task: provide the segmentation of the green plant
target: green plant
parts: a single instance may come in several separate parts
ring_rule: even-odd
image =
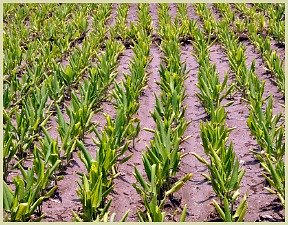
[[[252,102],[250,106],[250,110],[249,117],[247,121],[247,124],[250,129],[252,134],[256,137],[258,143],[263,150],[277,161],[282,160],[284,156],[285,150],[285,144],[283,143],[284,133],[284,122],[279,122],[282,117],[282,114],[273,115],[272,108],[273,103],[270,95],[264,112],[262,109],[262,102]]]
[[[155,164],[151,165],[145,158],[145,155],[143,155],[143,161],[146,173],[148,177],[149,182],[146,182],[143,177],[135,167],[134,175],[136,179],[141,185],[133,184],[133,186],[141,196],[144,202],[146,212],[138,212],[138,217],[141,222],[164,222],[165,212],[162,211],[166,200],[169,196],[178,191],[187,181],[191,179],[192,174],[188,174],[174,184],[169,186],[167,189],[167,186],[164,194],[164,189],[160,190],[165,183],[165,176],[161,175],[163,170],[164,169],[160,163]],[[181,217],[183,222],[185,219],[185,211],[184,209]]]
[[[228,95],[232,93],[234,87],[233,83],[229,88],[227,84],[228,79],[228,75],[226,74],[222,83],[220,83],[215,64],[212,65],[212,67],[209,63],[208,65],[201,66],[199,70],[197,87],[201,90],[196,95],[199,99],[205,108],[207,112],[208,115],[212,115],[212,112],[219,107],[221,103]],[[228,106],[232,104],[234,103],[231,101],[224,105]]]
[[[212,120],[208,122],[200,124],[202,144],[204,148],[205,154],[210,158],[210,162],[193,152],[193,154],[197,159],[208,167],[209,175],[203,174],[211,183],[214,191],[220,199],[220,204],[213,200],[212,204],[213,204],[219,215],[225,222],[239,221],[237,222],[243,221],[247,208],[246,194],[239,204],[236,212],[234,212],[236,201],[240,195],[239,190],[241,181],[244,175],[244,170],[239,168],[239,162],[233,149],[232,142],[227,147],[226,144],[231,128],[227,128],[225,123],[226,115],[223,107],[220,107],[213,112]]]
[[[39,153],[39,149],[34,148],[34,157],[33,166],[26,171],[22,167],[18,162],[18,166],[21,172],[22,177],[18,176],[14,177],[13,182],[15,186],[15,190],[14,193],[4,181],[4,209],[10,214],[9,221],[22,222],[33,220],[31,217],[35,212],[37,210],[39,217],[35,220],[39,221],[43,218],[41,205],[43,201],[51,196],[57,188],[57,185],[52,184],[52,188],[48,189],[49,184],[50,186],[51,179],[55,172],[61,161],[62,160],[56,160],[54,164],[50,164],[45,161],[41,158]]]
[[[160,97],[156,97],[156,104],[152,116],[156,124],[155,130],[147,129],[146,130],[154,133],[154,138],[150,141],[150,146],[142,155],[142,159],[148,182],[135,167],[134,175],[137,181],[133,186],[141,196],[144,203],[145,211],[138,211],[138,217],[140,221],[160,222],[164,221],[165,215],[163,211],[163,207],[168,197],[171,199],[174,192],[178,191],[193,175],[189,173],[175,183],[172,181],[172,177],[176,175],[181,159],[184,155],[181,155],[179,148],[181,141],[183,141],[182,137],[189,123],[184,118],[185,109],[183,102],[185,95],[184,81],[186,74],[186,66],[181,62],[180,58],[179,31],[176,27],[177,19],[172,24],[171,19],[168,13],[168,4],[159,4],[159,34],[162,40],[160,47],[164,54],[163,60],[164,64],[160,66],[159,72],[161,79],[159,85],[161,89],[161,93]],[[181,221],[185,220],[187,208],[185,207],[181,217]]]
[[[273,103],[270,95],[264,111],[262,108],[263,102],[251,101],[249,117],[247,121],[247,124],[251,131],[252,135],[255,136],[257,141],[261,148],[261,152],[252,151],[260,162],[265,171],[263,175],[266,179],[272,188],[265,187],[268,191],[274,194],[277,194],[284,208],[285,198],[285,184],[284,165],[285,143],[283,142],[284,138],[284,127],[283,122],[280,122],[282,116],[281,114],[273,115],[272,108]]]

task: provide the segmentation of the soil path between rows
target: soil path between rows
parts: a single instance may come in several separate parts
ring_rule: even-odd
[[[131,23],[135,23],[134,24],[138,21],[137,17],[138,11],[138,4],[132,3],[134,4],[129,4],[129,8],[127,17],[126,22],[127,27],[129,28]]]
[[[173,3],[172,3],[170,4],[169,5],[169,14],[171,17],[171,21],[175,21],[176,16],[177,14],[177,9],[178,11],[177,7],[177,4]]]
[[[174,195],[181,203],[180,209],[173,206],[167,201],[165,208],[167,215],[166,219],[170,221],[178,221],[182,210],[181,207],[187,204],[188,210],[186,221],[192,222],[199,221],[218,221],[219,217],[211,203],[216,197],[211,185],[204,178],[201,173],[209,174],[207,168],[194,157],[190,152],[194,152],[207,159],[201,144],[200,129],[200,123],[207,120],[207,115],[195,94],[199,90],[196,85],[198,80],[197,75],[199,68],[197,61],[193,55],[193,46],[187,42],[181,46],[181,61],[185,63],[189,72],[188,77],[184,83],[187,96],[183,102],[187,107],[184,117],[191,122],[186,131],[185,136],[192,135],[189,139],[181,144],[181,152],[189,154],[182,159],[177,176],[180,180],[186,173],[193,173],[193,177]],[[127,154],[133,153],[132,159],[118,166],[118,170],[121,174],[115,181],[113,193],[108,197],[113,199],[110,211],[116,213],[116,222],[120,219],[128,209],[130,210],[127,221],[138,221],[137,210],[143,209],[143,204],[139,195],[131,185],[136,182],[133,174],[135,165],[141,174],[145,174],[143,167],[142,154],[150,144],[153,134],[143,128],[155,129],[155,124],[151,116],[155,103],[155,95],[160,96],[160,87],[155,83],[160,81],[159,68],[161,61],[162,54],[157,42],[152,42],[150,50],[151,61],[148,66],[147,85],[139,99],[140,105],[137,115],[140,120],[141,131],[135,141],[135,147],[131,145]],[[245,174],[242,181],[240,190],[241,196],[247,192],[248,210],[244,221],[260,221],[264,218],[272,218],[277,221],[283,220],[284,212],[279,203],[276,196],[268,193],[264,188],[267,184],[261,174],[263,170],[253,155],[250,150],[259,148],[255,138],[253,138],[247,125],[247,119],[249,114],[248,105],[242,101],[242,95],[238,91],[231,99],[235,102],[227,108],[227,126],[236,128],[230,134],[229,139],[233,144],[236,154],[240,161],[241,167],[245,169]],[[74,159],[63,173],[65,179],[58,181],[58,189],[53,197],[44,202],[43,211],[46,215],[43,222],[54,221],[72,221],[72,210],[77,213],[81,213],[82,205],[76,192],[80,178],[77,173],[86,172],[86,168],[79,158],[76,152],[73,152]],[[246,60],[248,68],[255,59],[256,73],[260,80],[265,80],[265,87],[264,96],[273,95],[273,109],[274,114],[285,111],[281,104],[285,104],[283,96],[271,79],[271,73],[265,71],[263,59],[260,53],[256,51],[250,41],[242,41],[245,47]],[[221,44],[217,41],[210,49],[210,61],[215,63],[221,82],[224,78],[225,71],[229,76],[228,85],[235,81],[234,74],[230,69],[228,60]],[[97,129],[101,133],[106,123],[104,112],[114,118],[116,113],[112,100],[108,98],[100,104],[101,110],[92,117],[93,124],[98,124]],[[126,48],[119,58],[119,65],[116,69],[118,74],[115,80],[119,84],[124,78],[124,73],[129,73],[129,64],[134,52],[130,48]],[[153,25],[153,35],[157,35],[158,23],[157,4],[149,4]],[[95,134],[86,134],[85,139],[85,144],[94,158],[97,147],[91,138],[95,138]],[[127,25],[137,20],[137,4],[130,4],[127,20]],[[200,29],[203,30],[201,21],[191,4],[187,4],[189,18],[195,20]],[[47,125],[53,127],[49,131],[53,139],[58,139],[56,116],[52,116]],[[114,27],[119,4],[113,4],[110,18],[106,23]],[[285,59],[284,48],[280,48],[272,41],[272,48],[276,50],[281,59]],[[174,18],[177,11],[176,4],[169,4],[169,14]],[[220,17],[219,13],[209,4],[216,19]],[[68,116],[63,111],[65,119],[68,120]],[[111,85],[108,92],[113,90],[113,85]],[[65,104],[70,105],[70,101],[65,101]],[[224,103],[228,102],[227,98]]]
[[[159,29],[158,16],[158,5],[154,3],[152,4],[150,4],[149,7],[150,8],[149,11],[151,16],[153,29],[153,33],[152,34],[154,35],[158,35],[157,30]]]
[[[186,174],[191,172],[193,175],[192,179],[185,184],[176,194],[182,198],[181,205],[187,204],[188,210],[186,221],[206,221],[208,215],[213,209],[210,203],[214,195],[211,185],[208,185],[201,173],[208,173],[206,167],[197,160],[193,155],[190,154],[182,159],[178,176],[180,178]],[[205,157],[202,145],[201,146],[200,129],[200,121],[206,120],[206,112],[197,98],[195,94],[198,90],[197,84],[198,78],[198,72],[199,66],[194,56],[192,56],[193,50],[192,45],[186,45],[181,47],[181,61],[186,63],[187,69],[189,72],[184,84],[186,89],[186,94],[187,96],[183,103],[188,106],[187,107],[185,114],[186,119],[191,122],[184,135],[186,136],[191,135],[191,137],[185,142],[181,144],[184,153],[191,153],[193,152],[201,156]]]
[[[146,150],[146,146],[149,146],[149,142],[153,137],[152,133],[144,130],[144,128],[154,129],[155,125],[154,121],[150,114],[154,110],[154,106],[155,98],[154,94],[159,95],[159,88],[156,82],[159,82],[159,78],[160,80],[158,69],[159,69],[161,52],[158,46],[154,42],[150,49],[150,53],[151,61],[148,66],[147,85],[139,99],[140,105],[137,115],[141,122],[140,123],[141,130],[138,136],[135,140],[135,144],[134,149],[131,143],[131,150],[133,154],[132,158],[128,162],[119,165],[119,172],[123,175],[115,179],[114,195],[112,194],[113,201],[111,207],[111,212],[113,211],[117,212],[116,221],[119,221],[124,214],[128,209],[130,210],[129,215],[126,221],[138,221],[137,214],[137,210],[142,207],[140,200],[140,196],[133,187],[132,184],[136,182],[133,174],[135,165],[140,173],[144,175],[144,169],[142,161],[142,153]]]

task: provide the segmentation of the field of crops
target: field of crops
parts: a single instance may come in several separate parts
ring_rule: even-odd
[[[285,149],[284,107],[285,83],[284,75],[285,45],[285,4],[258,3],[252,4],[194,4],[4,4],[3,124],[3,194],[4,221],[178,221],[285,221],[285,169],[284,165]]]

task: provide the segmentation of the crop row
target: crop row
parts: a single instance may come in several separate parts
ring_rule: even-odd
[[[184,156],[180,151],[179,146],[184,139],[183,135],[189,123],[184,118],[185,109],[183,102],[185,95],[184,81],[186,76],[186,66],[180,60],[180,54],[179,31],[175,23],[172,22],[168,12],[169,9],[168,4],[161,4],[158,10],[159,20],[159,28],[158,32],[161,38],[161,49],[164,55],[163,62],[160,66],[159,72],[161,79],[159,83],[161,93],[159,97],[155,96],[156,102],[154,110],[151,114],[155,122],[156,126],[155,130],[150,130],[154,135],[153,139],[150,141],[150,145],[145,152],[142,153],[142,159],[145,171],[145,176],[141,175],[136,167],[134,175],[138,183],[133,185],[141,196],[146,210],[138,212],[139,220],[143,222],[160,222],[164,221],[165,217],[164,205],[168,197],[171,201],[173,197],[173,193],[177,191],[192,177],[191,173],[187,174],[176,182],[173,179],[180,165],[181,158]],[[180,221],[184,221],[186,216],[186,205],[181,216]]]
[[[248,20],[244,20],[245,27],[247,27],[247,34],[249,39],[253,43],[257,50],[261,52],[262,55],[268,69],[275,77],[276,82],[280,91],[284,94],[285,92],[285,85],[284,64],[284,60],[280,60],[280,59],[275,50],[273,51],[270,46],[271,46],[270,37],[268,36],[264,37],[264,36],[258,34],[260,28],[254,24],[259,20],[254,10],[251,16],[249,12],[246,12],[250,10],[250,13],[253,9],[252,8],[248,9],[248,7],[244,4],[240,4],[241,6],[239,10],[247,17],[250,19]],[[225,5],[228,6],[224,9],[222,9],[223,14],[235,14],[231,10],[228,4]],[[233,23],[233,18],[229,18],[226,22]]]
[[[285,5],[280,3],[281,4],[261,3],[256,3],[252,6],[248,8],[246,4],[242,4],[238,3],[234,4],[235,8],[244,14],[245,18],[245,20],[253,20],[255,26],[256,23],[256,27],[261,29],[259,31],[266,33],[274,38],[278,41],[280,42],[284,42],[285,40],[285,21],[284,19]],[[261,13],[258,12],[260,11]]]
[[[239,221],[243,221],[247,208],[246,194],[239,204],[237,210],[235,207],[240,194],[239,192],[241,181],[244,175],[244,170],[239,167],[239,161],[233,149],[233,145],[231,142],[228,146],[227,140],[228,142],[229,133],[234,129],[227,127],[226,122],[225,123],[227,113],[226,113],[224,108],[234,103],[232,102],[227,102],[224,106],[222,102],[227,96],[232,94],[235,84],[227,85],[228,75],[226,74],[222,83],[220,82],[218,73],[217,73],[215,64],[210,63],[209,56],[209,48],[212,43],[210,37],[206,40],[204,35],[197,26],[193,22],[191,33],[193,37],[193,41],[194,53],[199,65],[198,80],[197,84],[199,91],[196,95],[205,109],[209,117],[210,121],[200,123],[200,133],[205,154],[206,154],[210,161],[209,162],[204,158],[194,153],[193,154],[199,161],[207,166],[209,171],[209,175],[203,174],[203,175],[212,185],[213,189],[220,201],[218,204],[214,199],[212,202],[221,219],[226,222]]]
[[[4,148],[4,161],[6,166],[5,177],[7,177],[9,162],[15,154],[18,155],[17,164],[22,173],[22,177],[18,176],[12,180],[16,187],[14,194],[8,197],[6,203],[4,200],[5,209],[11,212],[11,221],[27,221],[36,208],[41,214],[41,204],[43,200],[51,195],[57,188],[56,184],[49,192],[49,196],[44,193],[53,181],[50,177],[54,175],[54,184],[56,182],[54,173],[59,165],[63,167],[62,156],[66,156],[66,159],[69,163],[69,157],[73,150],[73,143],[75,147],[77,137],[84,132],[85,128],[89,124],[85,112],[91,110],[101,99],[97,95],[101,96],[113,79],[113,74],[112,72],[115,67],[118,56],[123,49],[119,43],[112,43],[110,39],[107,43],[106,52],[99,57],[98,65],[90,70],[89,81],[84,82],[80,96],[80,100],[74,92],[72,92],[72,106],[66,109],[70,122],[66,123],[59,108],[56,103],[59,128],[59,135],[61,139],[62,145],[58,147],[58,141],[52,139],[47,131],[44,127],[48,120],[48,117],[44,119],[44,111],[48,93],[46,90],[45,80],[41,89],[36,89],[37,96],[32,99],[28,99],[27,108],[22,108],[20,113],[16,112],[16,120],[17,124],[14,128],[9,116],[5,116],[4,112],[5,131],[4,138],[6,144]],[[34,153],[33,167],[27,173],[22,169],[23,153],[29,154],[30,148],[34,148],[33,155]],[[54,80],[54,85],[62,90],[64,84]],[[89,99],[92,102],[79,103],[86,97],[94,97]],[[39,139],[41,148],[35,146],[36,136]],[[101,12],[104,20],[107,13],[103,14],[106,10],[104,6]],[[51,171],[50,176],[45,176],[45,170],[49,170],[50,167]],[[11,194],[12,192],[6,184],[7,192]],[[44,139],[40,138],[42,130],[44,134]],[[48,96],[57,103],[57,99],[53,99],[53,96]],[[41,161],[41,170],[37,167]],[[38,114],[31,115],[33,112]],[[26,174],[29,173],[29,178]],[[18,180],[22,181],[19,184]]]
[[[46,5],[38,13],[36,4],[29,4],[5,6],[4,22],[8,24],[4,36],[5,55],[4,76],[4,148],[3,152],[4,168],[4,209],[8,214],[5,220],[12,221],[40,221],[44,216],[42,209],[43,201],[53,196],[58,187],[57,182],[63,178],[60,174],[68,167],[75,151],[85,166],[85,172],[79,174],[77,194],[82,204],[82,212],[73,212],[74,221],[114,221],[116,213],[110,214],[111,196],[114,186],[114,180],[121,175],[118,169],[119,164],[127,162],[133,155],[126,150],[133,151],[134,141],[141,129],[139,119],[136,115],[140,105],[139,99],[147,81],[147,69],[150,59],[152,22],[148,4],[138,4],[137,21],[126,26],[129,4],[119,4],[114,24],[109,26],[108,21],[111,17],[112,4],[88,4],[81,7],[74,4]],[[222,103],[237,90],[242,92],[250,110],[247,124],[258,143],[260,151],[253,151],[264,170],[263,175],[269,184],[268,191],[277,194],[284,208],[285,196],[284,158],[285,146],[283,142],[285,134],[282,114],[274,115],[272,111],[273,97],[263,98],[265,83],[260,81],[255,72],[255,61],[249,69],[246,65],[245,48],[239,40],[236,32],[230,29],[235,14],[227,4],[214,4],[222,13],[222,19],[217,21],[205,4],[194,4],[194,9],[202,20],[204,31],[200,30],[195,21],[189,19],[186,4],[177,4],[178,12],[173,22],[171,18],[168,4],[159,4],[158,11],[159,27],[157,31],[161,41],[160,48],[163,54],[163,60],[159,70],[160,80],[159,85],[161,92],[159,96],[155,96],[155,108],[151,114],[156,126],[154,130],[146,129],[154,134],[149,147],[141,154],[144,167],[144,175],[135,166],[134,173],[136,181],[133,186],[141,197],[144,209],[137,212],[139,221],[159,222],[165,219],[165,204],[168,199],[173,202],[174,195],[192,176],[191,172],[179,179],[175,179],[184,155],[180,150],[180,146],[188,137],[183,137],[189,123],[184,116],[186,108],[183,103],[186,96],[184,82],[188,74],[185,63],[181,62],[180,38],[191,38],[195,56],[199,64],[197,97],[203,106],[209,119],[200,125],[200,134],[204,151],[209,160],[194,153],[192,154],[208,168],[209,175],[202,174],[211,183],[218,200],[212,202],[222,221],[243,221],[248,206],[245,193],[240,201],[240,185],[245,172],[240,166],[232,144],[228,142],[230,132],[234,129],[227,126],[225,108],[234,102]],[[284,93],[284,78],[283,63],[270,47],[269,36],[263,37],[257,34],[258,30],[252,26],[257,17],[248,9],[240,7],[250,13],[249,20],[243,22],[248,25],[248,37],[262,54],[268,68],[275,77],[280,90]],[[228,73],[221,82],[215,66],[209,59],[209,48],[218,40],[223,46],[237,84],[228,84]],[[105,114],[106,124],[101,132],[91,120],[93,115],[101,110],[101,102],[108,97],[112,99],[116,112],[115,117]],[[120,56],[127,45],[132,47],[134,55],[129,64],[129,72],[119,84],[115,82],[117,64]],[[95,134],[96,155],[92,156],[84,141],[87,133]],[[49,125],[55,116],[57,126],[57,139],[52,138]],[[187,212],[186,204],[179,220],[184,222]],[[17,174],[11,182],[9,172],[17,168]],[[26,169],[27,159],[32,156],[32,166]],[[7,21],[13,18],[20,22],[10,25]],[[127,220],[127,211],[120,221]],[[237,20],[236,28],[243,21]],[[112,92],[107,92],[112,85]]]
[[[239,41],[235,34],[229,30],[228,23],[224,18],[222,21],[216,22],[218,29],[218,36],[220,41],[223,45],[229,61],[230,66],[236,76],[236,80],[240,87],[243,94],[249,105],[248,107],[250,112],[247,124],[251,131],[252,135],[255,136],[260,147],[260,151],[258,152],[253,151],[256,155],[265,171],[264,171],[263,175],[269,183],[270,187],[266,189],[273,193],[277,194],[283,206],[284,206],[284,189],[285,185],[284,166],[284,152],[285,146],[284,141],[284,124],[281,122],[282,114],[273,115],[272,108],[272,96],[268,97],[268,100],[263,98],[264,86],[264,82],[261,82],[255,73],[255,63],[254,61],[249,69],[246,66],[246,61],[244,51],[244,47],[240,45]],[[203,21],[204,20],[209,18],[202,17]],[[262,110],[264,106],[266,110]]]
[[[97,144],[96,156],[94,159],[81,141],[77,143],[81,150],[80,157],[87,169],[87,174],[81,175],[81,183],[77,192],[83,206],[83,212],[79,216],[74,213],[75,221],[108,221],[109,209],[112,199],[107,200],[107,197],[113,189],[113,180],[121,174],[117,170],[117,163],[124,163],[131,158],[132,154],[125,156],[127,150],[131,141],[137,136],[140,130],[140,120],[134,115],[138,112],[139,104],[138,99],[146,83],[146,74],[145,69],[148,64],[149,58],[150,42],[150,37],[144,28],[148,14],[139,14],[139,23],[136,25],[137,29],[137,36],[133,48],[134,56],[130,64],[130,73],[124,75],[126,79],[118,85],[115,82],[115,88],[112,93],[113,98],[115,102],[116,111],[116,115],[113,121],[109,115],[106,115],[106,125],[101,133],[97,132],[97,128],[93,129],[98,139]],[[140,10],[146,12],[148,5],[139,5]],[[121,221],[126,219],[128,212],[123,217]],[[114,218],[115,214],[111,214],[110,221]]]

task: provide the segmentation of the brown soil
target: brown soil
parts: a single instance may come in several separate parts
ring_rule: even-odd
[[[179,176],[180,177],[189,172],[193,173],[192,180],[185,184],[179,192],[177,197],[182,199],[181,205],[187,204],[188,208],[188,213],[186,221],[205,221],[209,213],[213,211],[213,207],[210,204],[214,196],[212,188],[205,180],[201,173],[208,173],[208,170],[193,156],[190,154],[182,159],[180,167]],[[191,45],[182,46],[182,53],[181,60],[186,61],[187,70],[190,70],[188,77],[185,82],[185,85],[187,97],[183,103],[188,106],[185,114],[188,121],[192,121],[188,127],[185,133],[186,136],[191,135],[189,139],[181,145],[184,153],[196,153],[201,156],[205,157],[201,143],[200,132],[200,121],[206,120],[206,114],[201,104],[195,95],[198,90],[196,84],[198,80],[197,76],[199,67],[196,59],[190,54],[194,51]]]
[[[78,187],[77,181],[80,181],[79,175],[77,173],[85,172],[85,166],[79,158],[75,152],[74,157],[71,164],[63,173],[64,179],[58,182],[58,189],[56,193],[55,198],[51,198],[43,204],[43,211],[48,216],[42,221],[71,221],[73,217],[72,216],[72,210],[76,212],[80,212],[81,208],[81,203],[77,195],[76,191]],[[103,113],[110,115],[113,119],[115,116],[115,109],[109,99],[108,99],[101,103],[101,110],[94,115],[91,120],[93,124],[97,124],[97,130],[101,132],[106,123],[105,117]],[[123,73],[127,73],[129,70],[128,66],[131,55],[133,53],[131,49],[125,49],[123,53],[119,58],[118,75],[115,79],[115,82],[119,83],[123,78]],[[96,139],[94,134],[87,134],[84,141],[85,145],[94,157],[95,156],[96,146],[92,138]],[[53,138],[57,138],[59,136],[57,130],[57,125],[56,118],[52,118],[50,124],[53,130],[50,130],[50,133]],[[65,119],[68,119],[66,113],[64,113]]]
[[[206,158],[201,144],[200,131],[200,122],[207,119],[204,109],[194,94],[199,91],[196,85],[197,81],[198,65],[197,60],[192,56],[193,48],[191,44],[186,43],[181,46],[182,55],[181,60],[187,65],[188,77],[185,81],[185,87],[187,96],[183,103],[187,106],[185,114],[187,120],[191,122],[186,131],[185,135],[192,135],[189,139],[181,144],[181,151],[189,154],[182,159],[177,177],[179,179],[189,172],[193,173],[193,177],[173,196],[181,203],[179,207],[172,206],[172,203],[168,201],[165,209],[167,213],[167,221],[179,220],[179,215],[185,203],[188,207],[188,213],[186,221],[215,221],[219,219],[211,202],[215,196],[211,184],[205,181],[201,173],[208,173],[207,169],[190,153],[194,152]],[[261,175],[262,170],[260,164],[249,150],[258,148],[257,142],[252,136],[246,123],[249,112],[246,104],[241,99],[241,93],[236,93],[233,97],[234,104],[226,108],[227,114],[227,126],[236,128],[231,133],[229,139],[233,143],[236,154],[246,172],[243,178],[240,190],[241,195],[248,193],[248,210],[244,221],[283,221],[284,211],[274,195],[268,193],[264,188],[265,180]],[[148,67],[148,76],[147,85],[140,98],[140,107],[137,115],[141,122],[141,131],[135,141],[135,146],[130,149],[134,156],[127,162],[120,165],[118,169],[121,174],[115,181],[114,192],[108,197],[113,199],[110,211],[116,213],[116,221],[120,219],[126,211],[130,209],[127,221],[138,221],[136,211],[143,208],[140,197],[131,185],[136,181],[133,174],[135,165],[140,172],[144,174],[141,155],[154,135],[142,128],[154,129],[155,125],[150,113],[153,109],[155,100],[154,94],[159,95],[160,89],[156,82],[160,80],[158,71],[162,54],[157,43],[153,42],[150,49],[151,61]],[[75,152],[71,165],[63,173],[64,179],[58,182],[58,189],[55,195],[43,203],[43,212],[47,217],[42,221],[72,221],[72,211],[81,212],[81,204],[76,192],[78,188],[79,172],[85,172],[85,167]],[[248,67],[254,58],[256,62],[256,73],[260,79],[266,81],[264,96],[272,94],[274,101],[274,114],[285,110],[279,105],[284,103],[283,95],[279,92],[277,87],[271,80],[271,75],[265,71],[261,55],[253,50],[254,48],[249,41],[242,41],[246,48],[247,63]],[[227,58],[220,44],[216,42],[210,49],[210,61],[215,64],[221,81],[226,71],[229,76],[229,84],[236,81],[230,69]],[[102,109],[92,117],[93,124],[99,123],[98,130],[102,130],[106,123],[103,112],[115,117],[115,110],[109,98],[101,104]],[[133,49],[126,49],[119,60],[118,75],[115,82],[119,83],[123,78],[123,74],[129,71],[129,61],[133,56]],[[157,4],[150,4],[150,12],[153,20],[154,34],[156,34],[158,25]],[[85,145],[94,156],[96,147],[92,140],[93,134],[88,134],[85,139]],[[131,4],[128,15],[128,21],[135,21],[137,14],[137,4]],[[57,125],[55,118],[51,118],[48,125],[53,127],[50,131],[53,138],[58,138]],[[198,25],[202,23],[191,5],[188,5],[188,17],[196,20]],[[112,16],[107,23],[113,26],[118,4],[113,4]],[[174,18],[177,11],[176,5],[170,4],[170,13]],[[279,48],[280,56],[284,58],[284,48]]]
[[[128,28],[129,26],[130,28],[130,24],[132,23],[136,23],[138,19],[137,20],[138,4],[129,4],[130,7],[129,7],[126,23]]]
[[[150,13],[152,21],[153,30],[153,34],[156,35],[157,35],[157,29],[159,28],[158,17],[158,5],[154,3],[153,4],[149,4],[150,8]]]
[[[116,19],[115,19],[117,16],[117,10],[119,6],[119,5],[114,3],[113,5],[112,3],[112,7],[110,16],[107,22],[108,25],[112,27],[115,25],[116,21]]]
[[[246,49],[245,52],[247,59],[246,58],[247,65],[249,68],[253,60],[255,60],[255,72],[260,80],[265,80],[265,90],[263,95],[265,95],[262,97],[266,97],[272,94],[274,103],[273,106],[274,113],[278,113],[282,111],[283,113],[284,109],[280,106],[280,104],[284,104],[283,94],[282,93],[278,91],[278,87],[277,86],[274,82],[273,76],[270,72],[265,69],[265,64],[262,57],[260,53],[258,53],[254,46],[248,41],[243,41],[243,43]]]
[[[154,92],[157,96],[159,92],[159,88],[156,83],[160,80],[158,70],[159,69],[161,52],[159,48],[154,44],[151,45],[150,53],[151,61],[148,68],[148,76],[147,85],[142,94],[139,100],[140,102],[140,106],[137,117],[141,120],[140,127],[142,128],[137,139],[136,137],[134,149],[131,144],[131,151],[133,154],[133,156],[127,163],[119,165],[119,171],[123,175],[115,180],[115,186],[114,190],[115,192],[112,196],[113,201],[110,210],[117,212],[116,221],[120,219],[128,209],[130,209],[129,216],[127,221],[137,221],[137,208],[141,206],[140,202],[140,197],[132,186],[136,181],[133,174],[135,165],[142,174],[144,171],[142,160],[142,152],[145,151],[147,144],[149,147],[149,141],[152,139],[153,135],[152,133],[144,130],[143,128],[147,128],[154,129],[154,123],[153,119],[150,115],[154,108],[154,103],[155,101]]]
[[[172,3],[170,4],[169,5],[169,13],[171,17],[172,21],[174,21],[177,14],[177,4],[173,3]]]

